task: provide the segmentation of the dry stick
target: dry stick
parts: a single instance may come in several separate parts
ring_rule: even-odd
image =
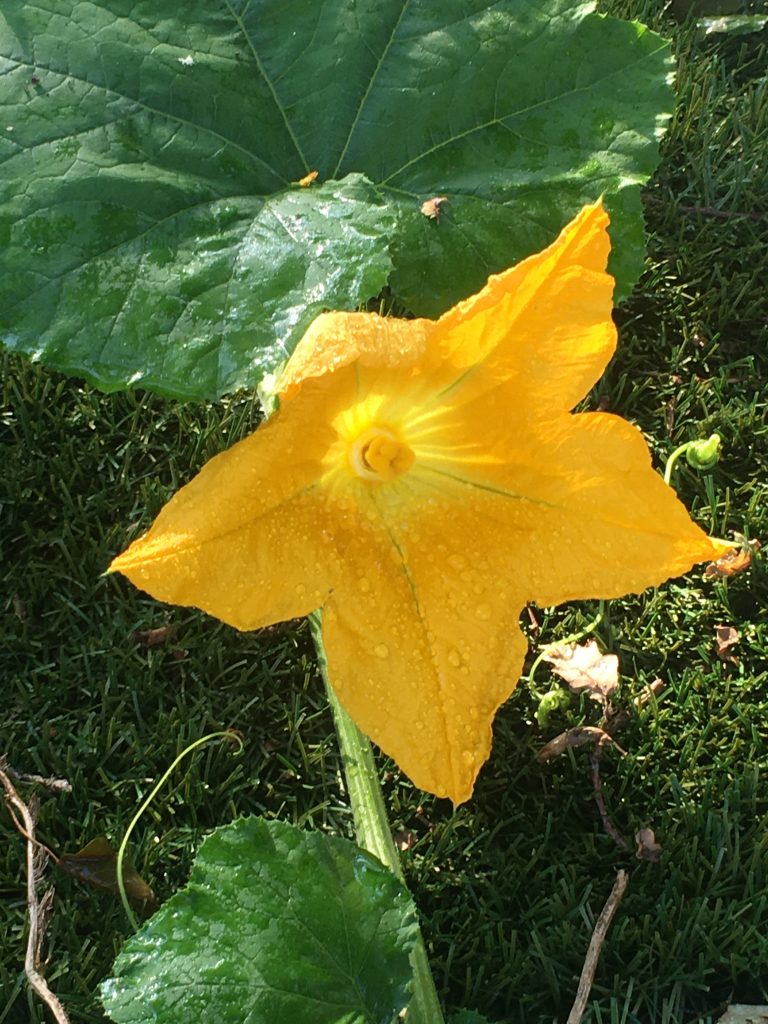
[[[598,745],[593,751],[590,757],[591,770],[593,787],[593,793],[599,812],[604,831],[612,838],[618,847],[624,851],[628,851],[628,844],[611,820],[607,810],[603,793],[600,771],[600,763],[602,752],[602,745]]]
[[[65,779],[60,779],[21,772],[14,769],[6,764],[5,769],[10,776],[21,782],[38,784],[52,792],[72,792],[72,785]]]
[[[629,850],[627,842],[613,823],[608,813],[604,797],[600,769],[601,758],[607,739],[597,743],[590,758],[593,793],[604,830],[624,852]],[[606,711],[603,725],[606,736],[620,750],[615,741],[615,734],[623,729],[631,719],[632,709],[626,709],[616,712],[609,705]],[[641,708],[650,700],[658,696],[665,684],[660,678],[656,678],[633,702],[634,708]]]
[[[584,1013],[593,982],[596,969],[606,935],[628,883],[628,873],[621,869],[617,874],[613,887],[596,923],[583,966],[575,999],[566,1024],[580,1024]]]
[[[766,214],[750,211],[727,211],[704,205],[694,205],[674,203],[674,207],[684,213],[723,220],[739,218],[744,219],[761,220],[766,218]],[[665,200],[652,196],[646,196],[644,201],[661,207],[668,205]]]
[[[47,917],[50,910],[50,900],[46,895],[41,903],[38,898],[37,885],[41,868],[39,846],[34,838],[35,820],[29,807],[19,796],[5,770],[7,766],[4,757],[0,762],[0,781],[5,791],[5,799],[14,820],[13,809],[17,811],[23,820],[26,845],[27,890],[27,908],[29,919],[29,930],[25,961],[25,972],[29,985],[51,1012],[58,1024],[71,1024],[60,1001],[50,989],[38,969],[41,948]]]

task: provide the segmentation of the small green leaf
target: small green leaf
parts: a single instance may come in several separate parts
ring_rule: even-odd
[[[640,188],[658,163],[657,139],[672,106],[669,44],[640,25],[598,15],[591,0],[446,0],[439,4],[393,0],[330,0],[310,8],[293,0],[187,0],[182,13],[176,0],[49,0],[43,5],[3,0],[0,20],[0,337],[6,346],[111,389],[138,385],[182,398],[210,397],[255,384],[289,352],[320,308],[352,309],[389,283],[396,298],[419,315],[435,316],[482,285],[487,277],[548,244],[582,204],[603,194],[611,216],[617,295],[625,295],[643,267],[644,243]],[[436,196],[447,197],[439,218],[426,217],[421,206]],[[313,171],[319,184],[298,185]]]
[[[101,989],[105,1010],[119,1024],[174,1024],[206,1018],[221,1024],[382,1024],[389,1024],[407,1002],[411,974],[409,955],[417,930],[414,907],[403,885],[382,864],[347,841],[304,831],[284,823],[248,817],[216,830],[201,846],[188,886],[175,895],[125,946],[115,962],[114,975]]]

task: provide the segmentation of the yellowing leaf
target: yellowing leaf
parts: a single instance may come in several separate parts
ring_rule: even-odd
[[[601,413],[570,413],[599,377],[615,348],[606,214],[599,203],[584,208],[549,248],[499,275],[437,320],[385,320],[371,313],[324,313],[311,325],[278,383],[282,406],[254,435],[215,458],[166,505],[150,530],[110,566],[161,600],[199,607],[241,630],[253,629],[323,608],[323,636],[331,679],[343,705],[361,729],[390,754],[418,786],[458,803],[470,797],[476,775],[490,753],[492,716],[516,686],[526,650],[518,615],[529,600],[545,606],[583,598],[609,598],[644,590],[722,553],[723,545],[708,538],[653,468],[641,433],[618,417]]]
[[[603,654],[593,639],[585,645],[579,645],[575,643],[558,644],[548,647],[542,658],[553,666],[553,671],[566,681],[571,690],[575,692],[586,691],[591,699],[601,704],[605,705],[618,686],[618,657],[613,654]]]
[[[106,838],[100,837],[89,842],[83,849],[73,854],[63,854],[57,862],[57,868],[94,888],[105,890],[117,895],[119,891],[117,879],[117,853]],[[132,903],[154,909],[158,904],[151,888],[131,865],[123,863],[123,878],[126,892]]]
[[[319,175],[318,170],[312,170],[296,182],[295,183],[304,188],[308,187],[315,182]]]

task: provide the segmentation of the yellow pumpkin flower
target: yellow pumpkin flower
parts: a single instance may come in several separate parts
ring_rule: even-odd
[[[527,648],[517,620],[526,601],[547,605],[587,598],[614,598],[652,586],[722,554],[724,546],[708,538],[656,472],[639,431],[613,414],[570,412],[600,376],[615,348],[616,332],[611,317],[613,280],[605,271],[609,248],[606,214],[599,203],[584,208],[550,247],[489,280],[485,288],[435,321],[386,319],[367,313],[324,313],[310,326],[278,383],[281,408],[251,436],[209,462],[165,507],[150,530],[110,565],[160,600],[198,607],[243,631],[323,609],[323,635],[333,687],[352,718],[419,787],[459,803],[470,797],[478,771],[489,755],[493,714],[513,692]]]

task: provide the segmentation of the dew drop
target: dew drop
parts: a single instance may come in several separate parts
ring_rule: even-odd
[[[364,593],[368,593],[371,588],[370,582],[367,578],[363,577],[359,580],[359,586],[360,590]]]
[[[296,595],[300,597],[304,596],[306,592],[306,588],[302,583],[296,585],[295,590]]]
[[[484,603],[476,606],[476,617],[486,622],[491,618],[492,612],[490,605]]]
[[[374,654],[379,658],[383,660],[388,658],[389,654],[389,647],[385,644],[382,643],[375,646],[374,650]]]
[[[462,758],[464,762],[468,765],[474,765],[476,758],[475,752],[469,749],[462,751]]]
[[[452,666],[456,667],[460,666],[462,660],[459,651],[454,648],[452,648],[448,653],[447,657],[449,662]]]
[[[449,556],[448,562],[449,566],[457,571],[464,569],[466,565],[466,561],[463,556],[456,554]]]

